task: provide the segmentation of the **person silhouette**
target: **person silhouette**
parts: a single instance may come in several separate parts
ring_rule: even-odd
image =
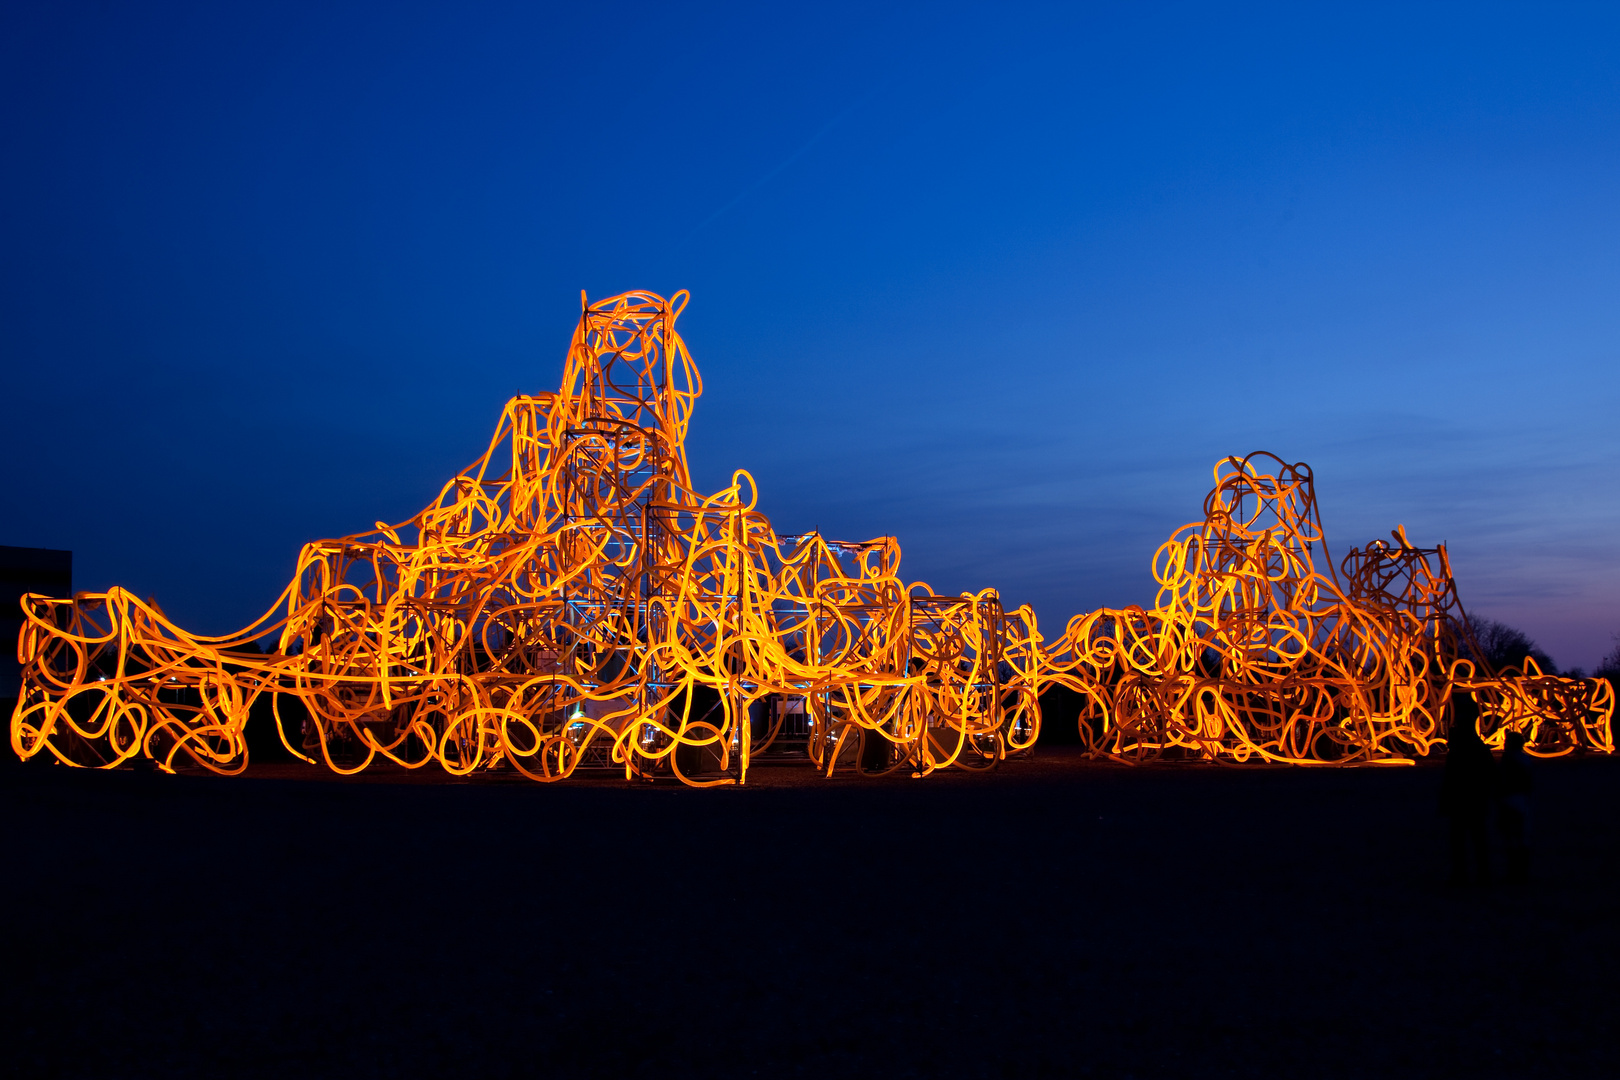
[[[1487,824],[1496,784],[1495,762],[1476,730],[1480,708],[1469,693],[1458,691],[1450,699],[1451,721],[1440,798],[1440,812],[1449,819],[1451,881],[1453,885],[1468,884],[1471,876],[1480,884],[1487,884],[1490,876]]]
[[[1499,803],[1497,821],[1503,840],[1506,864],[1506,880],[1517,883],[1528,881],[1529,852],[1530,800],[1532,781],[1529,758],[1525,751],[1526,737],[1523,733],[1511,731],[1505,734],[1503,751],[1497,770]]]

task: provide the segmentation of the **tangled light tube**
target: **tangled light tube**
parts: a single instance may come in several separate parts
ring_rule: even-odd
[[[743,783],[752,761],[799,758],[830,776],[839,765],[865,773],[987,767],[1033,745],[1039,730],[1039,633],[1028,608],[1005,613],[994,591],[945,597],[899,579],[900,547],[892,537],[856,544],[777,534],[757,508],[752,478],[739,471],[727,489],[705,497],[693,490],[683,444],[702,381],[674,325],[687,297],[634,292],[583,306],[559,391],[509,400],[488,450],[409,522],[303,547],[294,579],[267,615],[230,637],[198,637],[121,588],[66,600],[27,596],[19,648],[24,687],[10,722],[12,749],[24,759],[46,753],[69,765],[108,767],[145,755],[167,770],[188,761],[225,774],[247,767],[247,718],[266,699],[283,743],[296,755],[348,774],[383,759],[414,769],[433,762],[454,775],[506,766],[545,782],[594,766],[699,785]],[[273,633],[277,647],[264,655],[250,644]]]
[[[1612,753],[1613,690],[1608,681],[1547,676],[1529,659],[1524,670],[1487,671],[1468,629],[1444,547],[1416,549],[1398,527],[1393,540],[1351,550],[1336,573],[1326,547],[1309,467],[1259,452],[1218,462],[1202,520],[1179,528],[1155,555],[1153,570],[1160,589],[1154,608],[1104,609],[1074,618],[1049,655],[1046,677],[1083,695],[1080,730],[1094,754],[1129,761],[1165,756],[1304,764],[1408,763],[1445,738],[1449,695],[1458,690],[1472,694],[1481,706],[1480,733],[1497,746],[1508,729],[1526,732],[1532,752],[1551,757],[1584,746]]]

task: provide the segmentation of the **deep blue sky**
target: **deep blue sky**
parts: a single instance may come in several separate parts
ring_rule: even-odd
[[[1197,515],[1216,458],[1261,448],[1311,463],[1335,555],[1403,523],[1417,543],[1449,542],[1465,605],[1528,630],[1563,664],[1593,665],[1619,627],[1620,23],[1612,6],[1216,7],[803,7],[278,5],[8,5],[0,23],[0,364],[5,412],[0,543],[73,548],[79,589],[126,584],[199,631],[225,632],[257,615],[285,582],[300,543],[410,516],[483,447],[508,395],[556,387],[581,288],[597,297],[635,288],[694,294],[681,327],[706,378],[689,452],[706,489],[748,467],[779,530],[901,537],[907,573],[947,592],[996,585],[1010,604],[1033,602],[1050,634],[1077,610],[1153,599],[1149,560],[1168,532]]]

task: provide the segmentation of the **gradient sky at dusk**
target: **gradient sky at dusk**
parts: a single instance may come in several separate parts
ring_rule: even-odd
[[[1598,6],[1080,7],[360,5],[154,5],[10,5],[0,17],[0,365],[5,409],[0,544],[73,548],[77,589],[126,585],[199,632],[227,632],[259,615],[284,585],[301,542],[409,517],[484,447],[506,397],[556,387],[580,293],[692,290],[681,327],[706,380],[688,448],[700,486],[713,490],[747,467],[780,531],[901,538],[905,574],[947,592],[997,585],[1008,604],[1033,603],[1050,635],[1081,609],[1153,600],[1149,559],[1171,530],[1197,516],[1216,459],[1261,448],[1311,463],[1334,556],[1403,522],[1415,543],[1448,542],[1466,606],[1527,630],[1562,664],[1592,666],[1620,627],[1620,376],[1620,8]]]

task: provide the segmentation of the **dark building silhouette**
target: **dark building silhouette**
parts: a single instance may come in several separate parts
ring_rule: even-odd
[[[4,706],[4,716],[9,717],[12,704],[20,693],[20,669],[17,658],[17,643],[22,624],[21,597],[28,592],[63,598],[72,597],[72,552],[62,550],[0,546],[0,701]]]

